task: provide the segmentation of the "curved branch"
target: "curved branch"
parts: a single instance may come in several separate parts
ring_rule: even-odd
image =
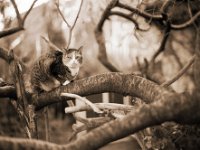
[[[129,15],[127,14],[125,14],[121,12],[116,11],[112,11],[108,14],[111,15],[116,15],[124,18],[130,21],[134,24],[136,29],[142,31],[148,31],[144,29],[142,29],[140,28],[138,22],[133,18]]]
[[[24,30],[24,24],[27,17],[31,11],[33,7],[37,1],[38,0],[34,0],[28,11],[26,12],[23,18],[22,18],[20,14],[17,6],[15,2],[15,0],[11,0],[13,6],[17,17],[18,22],[18,26],[17,27],[13,27],[8,29],[6,29],[0,32],[0,38],[2,38],[9,35],[13,34],[22,30]]]
[[[151,126],[158,125],[166,121],[175,121],[181,123],[190,123],[194,122],[199,123],[200,121],[200,114],[197,110],[200,105],[200,103],[197,99],[195,105],[189,98],[188,100],[186,96],[174,94],[175,95],[167,95],[161,100],[148,105],[143,105],[134,111],[133,111],[123,118],[112,121],[101,126],[93,130],[87,134],[73,142],[68,145],[69,149],[77,150],[82,149],[82,150],[91,149],[96,149],[110,142],[124,137],[137,132],[141,130]],[[195,115],[192,116],[190,115],[191,113]]]
[[[194,62],[195,60],[195,54],[184,67],[171,79],[161,84],[161,86],[167,87],[173,83],[181,77],[190,67]]]
[[[150,102],[156,101],[160,99],[164,95],[168,93],[168,91],[164,88],[144,78],[131,74],[116,73],[112,72],[113,73],[106,73],[93,76],[79,80],[77,80],[65,86],[62,86],[54,90],[47,93],[40,94],[39,96],[35,95],[34,94],[33,100],[37,110],[38,109],[43,108],[43,107],[52,103],[59,102],[63,100],[67,100],[70,98],[61,98],[60,94],[63,93],[70,93],[77,94],[83,96],[84,96],[101,93],[106,92],[113,92],[118,93],[124,95],[128,95],[140,97],[140,98],[149,103]]]
[[[59,146],[59,145],[47,142],[38,140],[33,140],[32,138],[32,140],[20,138],[16,138],[2,137],[0,135],[0,149],[11,149],[15,150],[30,149],[45,150],[43,149],[48,150],[52,149],[59,150],[64,149],[64,146]]]
[[[121,110],[127,112],[133,110],[135,107],[134,106],[121,104],[115,103],[94,103],[95,106],[102,110],[106,109],[107,110]],[[65,113],[73,113],[77,112],[84,111],[92,110],[90,106],[89,108],[89,106],[85,104],[86,105],[80,105],[76,106],[68,107],[65,108]]]
[[[174,29],[179,30],[177,29],[182,29],[187,27],[194,23],[194,22],[200,15],[200,11],[194,15],[191,19],[182,24],[177,25],[175,24],[171,24],[171,28]]]
[[[112,0],[108,5],[104,11],[99,22],[98,23],[96,28],[96,32],[102,32],[102,28],[105,21],[109,16],[110,10],[117,5],[118,2],[119,4],[118,0]]]
[[[160,20],[164,19],[163,18],[161,14],[157,15],[154,15],[141,10],[137,8],[130,7],[129,5],[123,4],[119,2],[117,4],[118,7],[126,9],[143,17],[147,19]]]

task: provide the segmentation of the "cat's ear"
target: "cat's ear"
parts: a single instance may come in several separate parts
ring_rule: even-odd
[[[83,47],[82,45],[78,50],[81,54],[82,53]]]

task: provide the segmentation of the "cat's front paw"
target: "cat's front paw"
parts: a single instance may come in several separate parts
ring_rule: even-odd
[[[65,85],[64,86],[70,83],[70,82],[71,81],[67,80],[61,85]]]

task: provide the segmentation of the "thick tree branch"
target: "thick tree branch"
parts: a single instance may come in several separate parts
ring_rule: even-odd
[[[108,5],[104,11],[99,22],[98,23],[96,29],[97,32],[102,32],[102,28],[106,19],[108,19],[109,15],[110,12],[113,7],[115,7],[118,2],[118,0],[112,0]]]
[[[113,72],[118,72],[119,70],[109,62],[107,55],[105,43],[105,40],[102,32],[96,31],[95,30],[95,35],[97,42],[99,46],[99,51],[98,58],[103,65],[108,69]]]
[[[82,79],[81,80],[77,80],[65,86],[62,86],[50,92],[41,94],[39,96],[35,95],[33,100],[35,105],[37,109],[41,108],[52,103],[59,102],[65,99],[61,98],[60,94],[63,93],[70,93],[77,94],[83,96],[84,96],[106,92],[113,92],[121,94],[126,96],[127,95],[135,96],[139,97],[147,102],[157,101],[158,100],[164,95],[169,92],[164,88],[163,88],[156,84],[146,79],[132,74],[114,73],[104,73],[106,74],[102,74]]]
[[[99,46],[99,51],[98,58],[101,63],[108,69],[113,72],[118,72],[119,70],[110,63],[107,57],[106,47],[105,44],[105,40],[103,34],[102,28],[103,28],[104,23],[109,16],[110,14],[111,9],[116,6],[116,3],[118,3],[118,0],[112,0],[106,8],[103,13],[100,20],[97,25],[96,29],[95,30],[95,37]]]
[[[52,91],[38,95],[34,95],[33,98],[33,102],[36,107],[36,109],[39,109],[44,107],[53,103],[60,102],[63,100],[67,100],[71,98],[63,98],[59,95],[62,93],[70,93],[77,94],[82,96],[86,96],[105,92],[113,92],[121,94],[125,96],[128,95],[139,97],[148,103],[155,101],[160,100],[161,97],[166,96],[164,95],[170,92],[166,90],[166,89],[144,78],[131,74],[115,73],[111,72],[113,73],[106,73],[93,76],[79,80],[77,80],[65,86],[63,86],[59,87]],[[8,97],[11,95],[5,95],[4,93],[4,96]]]
[[[43,149],[47,150],[51,150],[53,149],[58,150],[62,150],[66,149],[62,146],[59,146],[59,145],[43,141],[36,140],[32,140],[19,138],[0,137],[0,148],[6,150],[10,149],[15,150],[30,149],[45,150]]]
[[[151,60],[150,64],[153,64],[156,58],[159,54],[165,50],[165,48],[168,38],[170,34],[171,26],[169,21],[166,22],[166,27],[164,31],[164,33],[160,46],[156,52],[153,56]],[[168,17],[166,16],[167,21],[168,19]]]
[[[185,95],[179,94],[181,95],[169,93],[163,96],[157,101],[147,105],[142,105],[138,108],[129,113],[128,115],[121,119],[117,119],[101,126],[93,130],[84,136],[79,138],[75,141],[67,145],[61,147],[64,149],[83,150],[87,150],[96,149],[108,143],[124,137],[137,132],[148,127],[160,124],[167,121],[174,121],[185,124],[186,123],[200,123],[200,113],[198,110],[200,106],[200,102],[196,99],[190,99]],[[0,147],[11,146],[15,145],[17,148],[21,146],[27,149],[33,146],[33,142],[37,148],[38,145],[43,148],[50,149],[52,146],[52,144],[48,143],[32,141],[26,141],[28,144],[25,143],[25,140],[16,140],[4,138],[0,138]],[[55,146],[54,149],[60,149],[60,146]],[[11,148],[13,147],[8,147]]]

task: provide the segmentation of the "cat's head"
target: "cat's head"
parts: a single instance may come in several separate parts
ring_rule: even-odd
[[[70,49],[66,50],[63,54],[62,60],[63,64],[69,68],[71,70],[79,69],[82,63],[82,51],[83,47],[82,46],[78,49]]]

